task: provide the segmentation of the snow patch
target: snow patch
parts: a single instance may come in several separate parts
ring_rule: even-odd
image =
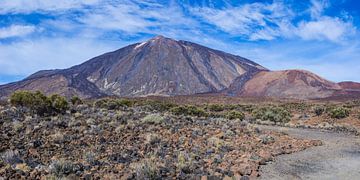
[[[142,43],[141,43],[134,47],[136,48],[133,49],[137,49],[141,47],[147,43],[148,42],[144,42]]]

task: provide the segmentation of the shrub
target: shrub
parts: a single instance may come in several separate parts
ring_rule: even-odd
[[[153,145],[161,142],[161,137],[159,135],[152,133],[148,134],[146,136],[146,142],[149,144]]]
[[[207,109],[211,111],[218,112],[223,111],[224,110],[224,106],[219,104],[211,104],[207,106]]]
[[[321,116],[325,110],[325,108],[323,107],[318,106],[314,108],[314,112],[317,116]]]
[[[25,107],[31,110],[32,112],[42,116],[45,115],[51,115],[59,113],[64,113],[68,108],[68,104],[65,98],[61,96],[57,95],[53,95],[50,97],[48,97],[43,94],[39,91],[34,92],[24,91],[17,91],[11,95],[10,100],[11,105],[19,107]]]
[[[330,111],[330,117],[333,118],[340,119],[348,117],[350,113],[350,111],[346,108],[341,107],[337,107]]]
[[[95,107],[108,109],[110,110],[119,109],[121,107],[131,107],[134,103],[133,101],[126,99],[101,99],[97,101],[94,104]]]
[[[34,98],[33,93],[26,91],[15,91],[10,97],[10,101],[11,105],[16,106],[30,106],[32,103]]]
[[[87,163],[91,165],[95,165],[97,162],[96,158],[96,154],[92,152],[87,152],[84,154],[84,158]]]
[[[207,117],[208,115],[205,111],[204,109],[196,107],[197,106],[188,105],[190,106],[180,106],[172,108],[169,110],[175,115],[185,115],[201,117]]]
[[[264,107],[253,111],[253,113],[252,113],[254,118],[259,119],[265,121],[272,121],[276,123],[280,122],[281,123],[285,123],[290,121],[291,115],[288,111],[281,107]]]
[[[78,105],[83,103],[81,99],[77,96],[73,96],[71,99],[71,103],[74,105]]]
[[[245,116],[242,112],[236,111],[232,110],[234,111],[227,112],[226,116],[224,116],[228,119],[232,120],[233,119],[237,119],[242,120],[246,117]]]
[[[64,97],[57,95],[53,95],[50,97],[52,104],[52,106],[55,112],[60,113],[65,113],[67,109],[69,109],[68,103]]]
[[[260,137],[262,143],[265,144],[270,144],[274,142],[275,142],[275,138],[269,135],[265,135]]]
[[[156,162],[153,160],[146,159],[136,165],[135,166],[134,171],[135,169],[136,179],[144,179],[149,180],[158,179],[160,178],[159,169],[156,165]]]
[[[117,102],[119,106],[124,107],[130,107],[134,105],[134,101],[128,100],[130,99],[118,99]]]
[[[152,114],[145,116],[142,120],[142,122],[152,124],[160,124],[164,122],[164,117],[160,116],[162,115],[156,114]]]
[[[150,110],[154,110],[162,112],[167,111],[168,111],[172,108],[176,106],[176,105],[171,103],[158,101],[146,101],[141,104],[142,105],[147,106]]]
[[[50,173],[51,173],[58,177],[64,177],[70,174],[76,173],[76,166],[72,163],[70,161],[60,160],[53,160],[49,167]]]
[[[18,151],[17,150],[13,151],[15,150],[9,150],[5,152],[1,155],[1,160],[7,164],[12,165],[19,164],[17,163],[22,163],[23,161],[20,156]]]

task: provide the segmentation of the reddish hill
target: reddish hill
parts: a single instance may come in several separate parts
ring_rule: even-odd
[[[360,83],[353,82],[349,81],[344,81],[346,82],[342,82],[338,83],[343,89],[356,91],[360,91]]]
[[[300,70],[286,70],[284,71],[265,71],[257,73],[255,76],[245,83],[242,88],[237,91],[231,93],[242,96],[257,97],[266,97],[289,98],[302,99],[325,98],[331,96],[336,92],[342,89],[340,85],[326,80],[308,71]]]

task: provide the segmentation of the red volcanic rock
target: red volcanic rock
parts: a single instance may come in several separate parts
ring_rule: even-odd
[[[348,81],[344,82],[337,83],[344,89],[349,90],[355,90],[360,91],[360,83],[359,83]]]
[[[266,71],[260,72],[253,77],[243,85],[244,86],[235,93],[242,96],[267,97],[290,98],[302,99],[321,98],[332,96],[335,91],[341,90],[341,86],[335,83],[326,80],[310,72],[302,70],[287,70],[283,71]]]

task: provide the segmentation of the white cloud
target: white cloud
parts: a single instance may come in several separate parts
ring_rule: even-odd
[[[106,52],[113,51],[129,43],[123,42],[114,42],[100,41],[88,39],[76,38],[43,38],[35,40],[16,42],[9,44],[0,44],[0,60],[1,74],[6,75],[29,75],[39,70],[50,69],[68,68],[69,67],[83,62],[91,58]]]
[[[346,38],[347,36],[352,35],[355,33],[355,28],[352,24],[352,23],[344,21],[338,18],[333,18],[325,16],[314,21],[304,22],[304,21],[300,23],[297,29],[297,35],[306,40],[310,40],[314,39],[319,40],[329,40],[335,42],[340,42]]]
[[[355,33],[356,29],[351,21],[351,17],[344,18],[332,17],[324,15],[324,10],[331,5],[327,0],[312,0],[309,9],[306,10],[312,19],[308,20],[303,20],[298,23],[293,22],[296,16],[292,9],[280,1],[275,1],[271,4],[263,3],[257,3],[245,4],[241,6],[222,9],[208,8],[192,8],[192,13],[200,17],[208,23],[212,24],[224,31],[234,36],[244,37],[250,41],[263,40],[271,40],[279,38],[295,38],[299,37],[305,40],[326,40],[336,42],[340,42]]]
[[[29,13],[35,11],[60,11],[72,9],[79,8],[89,5],[93,5],[97,4],[100,0],[64,0],[60,1],[48,0],[1,0],[0,3],[0,14],[15,13]]]
[[[131,1],[123,1],[118,3],[106,3],[99,7],[84,11],[84,16],[78,17],[77,21],[79,21],[89,28],[93,28],[105,30],[119,30],[128,33],[150,33],[157,30],[161,30],[165,31],[168,29],[176,28],[181,29],[185,27],[192,27],[192,29],[196,29],[197,25],[196,21],[189,17],[186,17],[181,8],[178,4],[172,3],[168,5],[164,5],[152,2],[144,1],[135,2]],[[145,7],[139,5],[146,5]]]
[[[0,29],[0,39],[7,38],[15,37],[19,37],[27,35],[32,33],[37,29],[33,26],[29,25],[10,25],[12,26],[1,28]]]
[[[311,7],[309,9],[311,17],[315,19],[321,17],[325,9],[330,6],[330,2],[327,0],[311,0]]]
[[[191,11],[194,14],[202,18],[207,22],[216,26],[222,30],[236,36],[244,36],[251,40],[271,40],[275,38],[281,34],[280,29],[283,28],[287,30],[289,25],[290,25],[289,20],[293,15],[293,13],[288,7],[283,4],[278,2],[275,2],[271,4],[257,3],[245,4],[241,6],[237,7],[232,7],[225,9],[219,9],[204,7],[206,8],[192,8]],[[283,31],[283,33],[287,31]]]

